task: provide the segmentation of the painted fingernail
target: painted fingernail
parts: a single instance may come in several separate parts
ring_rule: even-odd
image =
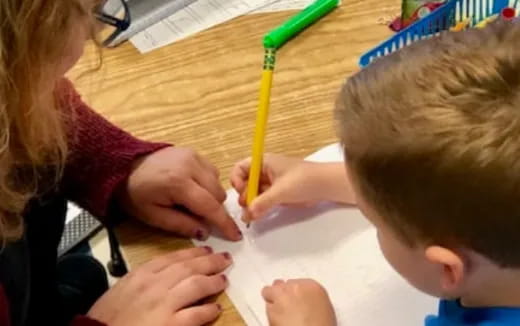
[[[212,248],[208,246],[203,246],[205,247],[201,247],[203,248],[209,253],[213,253],[213,249]]]
[[[227,283],[228,280],[226,275],[222,274],[221,277],[223,281]]]
[[[205,240],[206,236],[205,238],[205,232],[201,229],[197,229],[199,230],[196,230],[195,234],[195,238],[200,241],[201,241]]]
[[[223,255],[225,259],[229,260],[233,259],[232,258],[229,252],[225,252],[221,254]]]

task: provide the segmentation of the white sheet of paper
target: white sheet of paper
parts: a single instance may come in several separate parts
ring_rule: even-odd
[[[423,325],[425,316],[437,312],[437,300],[419,292],[406,283],[388,264],[380,252],[377,242],[375,229],[371,226],[356,208],[343,207],[327,203],[321,204],[313,208],[297,209],[280,208],[275,210],[266,219],[253,223],[250,229],[246,229],[240,219],[241,210],[237,203],[237,194],[233,191],[229,191],[226,206],[232,216],[236,218],[244,234],[244,240],[238,243],[227,242],[218,237],[211,237],[207,242],[195,244],[212,246],[216,251],[228,251],[234,256],[234,263],[228,273],[230,284],[227,293],[248,325],[253,326],[268,326],[265,311],[265,306],[260,294],[263,286],[270,284],[276,279],[305,278],[313,278],[322,283],[328,291],[335,306],[339,325],[348,326],[357,325],[384,326],[390,325],[409,326]],[[343,160],[339,145],[335,144],[327,147],[310,156],[308,160],[325,162]]]
[[[155,24],[172,15],[197,0],[126,0],[131,14],[131,23],[127,30],[121,33],[112,41],[111,45],[114,46],[119,44],[129,39],[138,33]],[[112,6],[112,12],[117,12],[116,4],[122,5],[120,0],[109,0],[108,4]]]
[[[187,37],[199,32],[247,13],[271,3],[276,0],[198,0],[178,11],[169,17],[137,34],[130,39],[132,43],[141,53],[145,53]]]
[[[290,10],[299,10],[303,9],[313,3],[316,0],[278,0],[273,3],[258,9],[251,12],[251,14],[262,13],[274,12]]]

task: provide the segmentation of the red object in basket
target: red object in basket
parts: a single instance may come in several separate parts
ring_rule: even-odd
[[[407,27],[416,21],[423,18],[444,4],[446,2],[430,2],[432,3],[427,3],[420,7],[416,9],[409,19],[396,18],[390,25],[390,27],[393,31],[397,32]]]
[[[514,19],[516,15],[516,10],[513,8],[507,7],[503,9],[502,9],[501,13],[501,17],[506,20],[510,20]]]

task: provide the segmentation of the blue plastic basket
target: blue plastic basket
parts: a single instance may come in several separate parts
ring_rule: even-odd
[[[361,67],[365,67],[375,59],[389,54],[396,51],[405,46],[422,39],[434,36],[443,31],[447,30],[460,22],[470,19],[470,27],[489,17],[499,13],[504,7],[511,7],[517,9],[520,4],[520,0],[448,0],[444,5],[435,10],[427,16],[404,29],[379,45],[361,56],[359,63]]]

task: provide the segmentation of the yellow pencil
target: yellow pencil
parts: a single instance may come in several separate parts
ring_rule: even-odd
[[[261,83],[259,104],[258,108],[253,147],[251,164],[250,168],[246,200],[248,207],[258,195],[260,178],[262,170],[264,149],[264,143],[267,124],[271,90],[276,50],[283,46],[290,39],[331,11],[338,7],[340,0],[316,0],[316,1],[294,16],[264,36],[263,43],[265,50],[264,64]],[[243,218],[249,228],[250,222],[250,217],[246,213]]]
[[[258,195],[260,178],[262,169],[264,149],[264,145],[270,102],[270,98],[275,60],[276,49],[272,48],[266,48],[265,51],[264,63],[261,82],[260,92],[253,145],[252,156],[248,182],[247,195],[246,199],[248,207]],[[248,228],[251,221],[246,220]]]

